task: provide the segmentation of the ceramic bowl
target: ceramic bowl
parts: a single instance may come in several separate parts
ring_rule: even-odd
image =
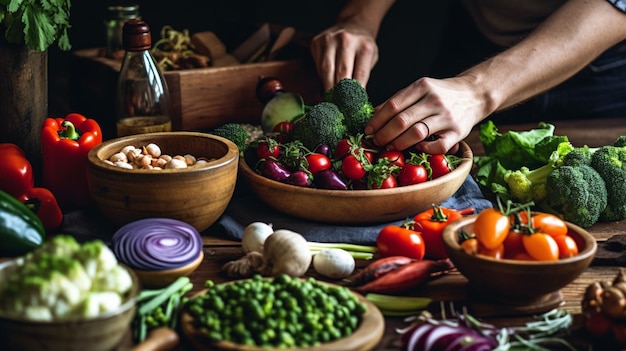
[[[161,288],[173,283],[177,278],[190,275],[194,271],[195,271],[202,262],[204,258],[204,254],[202,250],[196,260],[184,266],[172,269],[151,271],[134,269],[134,271],[137,275],[142,285],[142,287],[150,289]]]
[[[136,308],[136,298],[140,288],[138,278],[132,270],[128,269],[133,281],[133,288],[119,309],[106,313],[94,318],[78,319],[51,322],[33,321],[0,315],[0,337],[2,341],[2,350],[28,350],[101,351],[111,351],[121,344],[131,329],[131,322],[134,317]],[[10,260],[0,264],[0,270],[4,269],[13,264]]]
[[[237,146],[228,139],[206,133],[194,132],[166,132],[162,133],[140,134],[108,140],[89,151],[87,171],[89,190],[93,200],[99,211],[109,220],[118,225],[123,225],[139,219],[160,217],[176,219],[191,224],[200,232],[212,225],[224,212],[232,197],[236,183],[239,153]],[[152,142],[159,146],[163,153],[172,156],[190,154],[198,158],[208,158],[208,163],[187,168],[154,170],[144,169],[125,169],[104,162],[114,154],[119,152],[126,146],[131,145],[140,148],[145,146]]]
[[[241,175],[251,190],[269,206],[280,212],[308,220],[341,224],[369,224],[380,223],[404,219],[429,208],[434,204],[439,204],[449,198],[460,188],[470,172],[473,162],[473,154],[467,143],[461,142],[458,155],[463,159],[454,170],[448,174],[423,183],[389,189],[361,190],[330,190],[307,187],[300,187],[275,181],[260,175],[247,164],[244,158],[240,158],[240,169]]]
[[[548,300],[555,293],[560,293],[560,289],[576,279],[590,264],[597,249],[596,239],[588,232],[582,228],[571,223],[567,223],[569,235],[573,237],[579,246],[579,254],[573,257],[561,259],[549,262],[505,259],[497,259],[484,256],[466,254],[461,248],[458,241],[459,232],[463,230],[469,234],[473,234],[473,225],[475,221],[476,215],[472,215],[451,223],[444,229],[443,238],[445,247],[451,260],[461,274],[467,277],[469,292],[479,299],[485,301],[493,301],[504,304],[521,305],[536,305]]]

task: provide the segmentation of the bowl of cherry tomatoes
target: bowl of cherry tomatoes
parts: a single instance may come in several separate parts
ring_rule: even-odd
[[[511,305],[530,306],[553,302],[557,305],[561,302],[560,289],[572,282],[590,265],[597,248],[596,240],[588,231],[572,223],[567,222],[552,214],[525,211],[509,214],[496,208],[489,208],[475,215],[467,216],[451,223],[444,229],[443,238],[445,248],[451,260],[460,273],[467,278],[468,293],[481,300]],[[533,221],[527,221],[530,215]]]
[[[431,158],[433,171],[449,166],[447,156],[453,156],[456,163],[445,172],[436,176],[426,177],[413,183],[403,183],[394,175],[394,186],[369,186],[354,180],[346,180],[345,175],[351,172],[345,169],[333,173],[314,169],[314,184],[307,175],[298,173],[299,178],[294,176],[295,172],[285,173],[283,168],[277,168],[276,163],[263,162],[253,149],[248,149],[245,157],[240,158],[240,174],[251,191],[267,205],[280,212],[304,219],[328,223],[361,225],[388,222],[407,218],[443,202],[450,197],[461,187],[471,171],[473,160],[472,150],[467,143],[461,141],[458,152],[452,155],[435,155]],[[319,159],[310,159],[309,164],[324,167]],[[383,151],[371,155],[374,164]],[[323,185],[315,184],[322,180]]]

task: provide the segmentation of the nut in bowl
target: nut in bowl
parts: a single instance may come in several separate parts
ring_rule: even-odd
[[[115,224],[122,225],[142,218],[162,217],[180,220],[192,225],[201,232],[214,223],[224,212],[233,194],[236,182],[239,153],[237,146],[228,139],[206,133],[192,132],[165,132],[127,136],[106,141],[91,150],[88,155],[87,175],[90,194],[100,213]],[[140,150],[152,144],[158,146],[160,153],[172,156],[179,155],[190,155],[197,159],[204,159],[204,162],[189,167],[177,168],[152,169],[115,166],[109,161],[113,155],[117,155],[126,147],[130,146]]]
[[[591,234],[582,228],[566,221],[568,230],[567,235],[571,236],[577,243],[579,251],[577,255],[552,261],[543,261],[508,259],[500,259],[479,255],[468,254],[461,247],[459,240],[459,234],[463,231],[471,236],[474,234],[474,225],[477,215],[472,215],[450,223],[444,230],[443,237],[444,245],[451,260],[459,271],[467,278],[468,282],[469,293],[479,300],[503,305],[544,308],[548,309],[558,306],[562,301],[559,290],[573,281],[590,265],[597,248],[596,240]]]
[[[244,158],[240,158],[240,170],[242,176],[253,193],[268,205],[278,211],[304,219],[329,223],[346,224],[367,224],[380,223],[403,219],[416,214],[431,207],[433,203],[438,204],[452,196],[463,184],[471,170],[473,154],[468,144],[461,142],[458,155],[462,159],[453,171],[440,177],[417,184],[385,189],[357,190],[332,190],[298,186],[282,183],[265,177],[256,172]]]

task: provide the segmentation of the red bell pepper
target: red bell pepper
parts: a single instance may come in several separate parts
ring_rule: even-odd
[[[79,207],[91,204],[91,197],[88,190],[87,177],[87,155],[92,148],[102,143],[102,130],[96,121],[77,113],[70,113],[64,118],[48,118],[44,121],[41,134],[43,162],[43,185],[54,193],[62,207]]]
[[[471,208],[461,210],[457,210],[433,205],[431,209],[421,212],[414,217],[415,227],[416,230],[421,230],[422,236],[426,249],[425,257],[431,259],[443,259],[449,257],[445,249],[442,236],[444,228],[451,222],[463,217],[463,215],[473,213],[475,209]]]
[[[34,177],[31,163],[27,159],[22,149],[17,145],[10,143],[0,143],[0,157],[3,161],[0,164],[0,189],[25,204],[34,212],[41,221],[47,231],[51,231],[57,229],[61,226],[63,219],[63,213],[53,193],[45,188],[35,187]]]

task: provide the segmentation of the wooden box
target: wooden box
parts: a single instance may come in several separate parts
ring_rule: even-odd
[[[256,84],[261,76],[274,76],[281,80],[286,90],[301,94],[306,104],[312,105],[321,99],[321,85],[310,57],[269,62],[242,64],[233,66],[171,71],[164,72],[170,94],[173,130],[197,131],[210,129],[228,122],[259,124],[263,105],[256,97]],[[84,114],[99,121],[103,129],[104,140],[115,137],[115,104],[114,95],[121,62],[101,56],[102,48],[74,50],[70,70],[70,86],[71,104],[74,111]]]

